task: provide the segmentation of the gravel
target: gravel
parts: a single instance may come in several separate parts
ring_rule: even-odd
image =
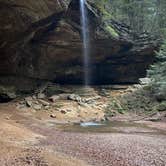
[[[92,133],[73,133],[58,131],[54,128],[55,129],[50,129],[38,129],[39,132],[41,132],[47,136],[47,138],[41,142],[41,145],[47,146],[51,146],[56,151],[61,152],[73,157],[84,160],[89,164],[96,166],[166,166],[166,135],[162,134],[151,134],[141,133],[137,134],[133,133]]]

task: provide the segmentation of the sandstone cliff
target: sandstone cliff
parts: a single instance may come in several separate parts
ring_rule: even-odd
[[[68,83],[78,84],[82,83],[84,70],[83,71],[82,58],[82,43],[79,6],[79,1],[75,0],[34,0],[0,0],[0,83],[3,84],[15,85],[22,89],[28,89],[40,84],[44,81],[53,81],[59,83],[70,84]],[[91,57],[92,65],[91,67],[93,72],[92,79],[94,84],[128,83],[134,83],[138,81],[138,78],[145,76],[147,67],[154,61],[154,52],[158,47],[158,42],[150,37],[146,34],[139,35],[133,34],[131,29],[127,26],[111,19],[105,24],[101,18],[100,12],[95,6],[95,4],[92,0],[87,5],[90,25],[91,49]]]

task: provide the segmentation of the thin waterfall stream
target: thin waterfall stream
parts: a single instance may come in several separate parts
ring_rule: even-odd
[[[88,20],[88,16],[86,8],[86,0],[80,0],[80,4],[81,20],[82,30],[83,46],[83,57],[84,73],[84,85],[86,86],[90,85],[91,81],[91,77],[90,64],[90,44],[89,33]]]

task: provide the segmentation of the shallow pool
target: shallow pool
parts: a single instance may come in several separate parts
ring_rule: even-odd
[[[165,132],[152,128],[149,127],[144,124],[137,123],[131,122],[113,121],[111,122],[103,122],[99,123],[95,122],[86,122],[74,124],[65,124],[57,125],[58,129],[65,132],[73,132],[90,133],[129,133],[127,134],[134,133],[152,134],[166,134]]]

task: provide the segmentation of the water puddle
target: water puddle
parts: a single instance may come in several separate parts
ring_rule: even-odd
[[[84,122],[79,124],[81,125],[79,126],[84,127],[90,127],[97,126],[106,125],[103,123],[102,125],[102,123],[88,122]]]
[[[159,134],[166,135],[166,132],[162,131],[152,128],[149,127],[144,124],[135,123],[131,122],[113,121],[111,122],[106,122],[100,123],[92,122],[88,122],[73,124],[61,124],[57,125],[58,129],[65,132],[72,132],[89,133],[124,133],[131,134],[135,133],[150,134]]]

